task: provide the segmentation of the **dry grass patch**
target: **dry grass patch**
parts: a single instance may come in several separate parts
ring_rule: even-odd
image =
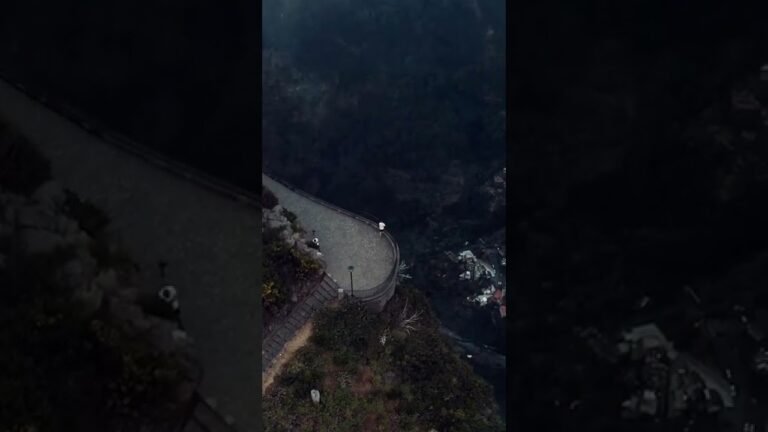
[[[299,330],[290,341],[287,342],[281,353],[277,358],[274,363],[262,376],[262,394],[265,394],[267,390],[273,383],[275,378],[280,372],[284,365],[291,360],[297,351],[307,343],[312,333],[312,321],[310,320],[303,326]]]

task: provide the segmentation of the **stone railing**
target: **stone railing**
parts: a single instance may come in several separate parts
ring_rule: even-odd
[[[399,246],[390,233],[385,230],[383,235],[391,246],[393,253],[393,266],[385,280],[374,287],[354,290],[354,296],[359,299],[367,305],[373,310],[377,312],[381,311],[394,294],[395,289],[397,282],[400,263],[400,257]],[[263,173],[275,181],[281,184],[293,192],[307,199],[360,222],[371,227],[374,232],[379,233],[378,224],[366,218],[336,206],[301,190],[271,174],[264,168]],[[341,286],[332,276],[328,275],[334,282],[337,286]]]
[[[174,160],[144,145],[138,143],[114,131],[107,125],[90,118],[77,109],[65,103],[51,100],[41,92],[32,91],[28,87],[9,78],[0,71],[0,80],[4,81],[52,111],[74,123],[91,134],[96,136],[105,142],[144,160],[157,167],[219,194],[243,203],[247,206],[260,209],[260,197],[255,193],[238,187],[220,179],[216,178],[186,164]]]
[[[173,427],[173,432],[183,432],[192,417],[192,415],[200,399],[200,395],[196,389],[187,403],[183,410],[183,414],[178,424]],[[204,371],[201,367],[195,380],[195,389],[199,388],[204,375]]]

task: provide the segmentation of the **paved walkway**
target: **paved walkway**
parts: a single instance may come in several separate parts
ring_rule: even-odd
[[[320,242],[323,258],[327,265],[326,272],[337,281],[339,286],[348,292],[350,287],[349,265],[354,266],[352,281],[355,291],[374,288],[385,281],[392,271],[395,264],[395,253],[386,238],[380,236],[376,229],[367,224],[345,215],[336,210],[332,206],[308,199],[267,176],[262,174],[263,185],[274,193],[282,206],[296,214],[302,227],[307,230],[309,238],[314,229]]]
[[[157,260],[168,260],[168,278],[178,286],[184,324],[196,342],[205,373],[200,390],[204,396],[214,397],[221,412],[234,418],[240,432],[257,431],[261,382],[260,359],[260,303],[256,270],[260,259],[261,216],[253,208],[181,178],[100,140],[31,99],[5,82],[0,82],[0,116],[16,127],[51,160],[54,177],[109,213],[113,221],[112,228],[123,237],[126,246],[145,271],[155,272]]]

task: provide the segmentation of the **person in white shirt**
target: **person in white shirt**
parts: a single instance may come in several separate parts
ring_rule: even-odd
[[[180,309],[177,291],[174,285],[164,285],[160,290],[158,294],[161,300],[169,306],[176,321],[179,326],[179,328],[183,330],[183,326],[181,322],[180,313]]]

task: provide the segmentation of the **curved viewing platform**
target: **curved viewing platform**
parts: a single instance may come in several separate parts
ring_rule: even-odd
[[[326,272],[346,294],[360,299],[375,311],[380,311],[393,295],[396,283],[400,257],[398,245],[387,231],[380,235],[378,228],[378,221],[371,221],[312,196],[264,173],[262,179],[264,186],[273,192],[283,207],[297,215],[300,223],[311,239],[313,229],[319,240],[322,258],[326,263]],[[353,267],[351,281],[349,266]]]
[[[112,221],[110,227],[122,239],[131,256],[139,263],[147,283],[141,288],[159,289],[161,281],[157,264],[161,259],[168,262],[167,279],[178,287],[182,318],[185,327],[194,340],[197,354],[205,371],[199,391],[203,397],[214,399],[220,412],[233,418],[238,430],[245,432],[259,430],[258,388],[260,381],[260,325],[257,313],[261,306],[258,295],[261,227],[258,203],[253,195],[163,157],[140,145],[110,133],[107,128],[92,123],[65,106],[44,99],[38,94],[34,100],[24,89],[0,80],[0,116],[34,144],[51,163],[54,178],[107,212]]]

